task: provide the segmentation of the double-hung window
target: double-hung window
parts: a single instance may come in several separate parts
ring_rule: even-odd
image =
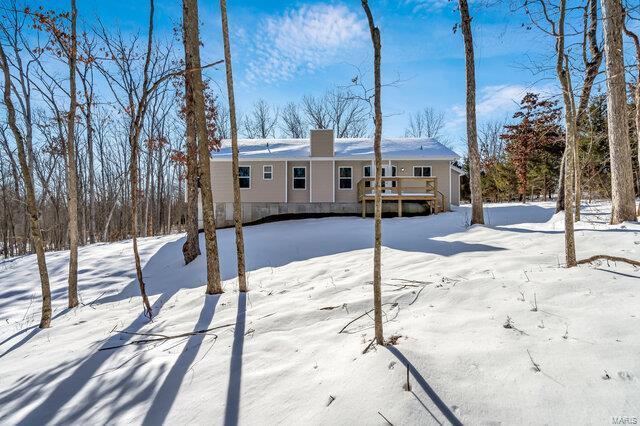
[[[293,167],[293,189],[302,190],[306,189],[306,167]]]
[[[241,189],[250,189],[251,187],[251,167],[249,166],[239,166],[238,171],[239,181],[239,185]]]
[[[263,179],[266,180],[272,180],[273,178],[273,166],[271,165],[263,165]]]
[[[339,189],[346,190],[352,189],[352,167],[346,166],[348,167],[339,167]]]
[[[431,167],[429,166],[414,166],[413,169],[413,176],[416,177],[431,177]]]

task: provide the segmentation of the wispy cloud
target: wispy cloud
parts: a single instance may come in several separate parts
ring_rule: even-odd
[[[452,2],[449,0],[405,0],[404,4],[412,7],[413,14],[422,11],[432,12],[442,10],[448,6],[452,6]]]
[[[519,108],[519,104],[521,100],[527,92],[541,93],[544,96],[551,96],[554,92],[554,88],[550,85],[530,86],[515,84],[499,85],[486,86],[480,89],[478,93],[476,107],[477,118],[480,123],[490,120],[502,120],[510,118],[513,113]],[[448,133],[452,134],[465,135],[466,117],[466,107],[463,105],[454,105],[451,109],[451,113],[445,127]]]
[[[309,73],[330,64],[347,60],[352,50],[362,45],[368,34],[365,21],[352,10],[343,5],[314,4],[305,5],[289,10],[282,15],[264,19],[258,26],[256,35],[252,42],[252,57],[249,61],[246,76],[248,82],[253,83],[259,82],[270,83],[290,80],[300,74]]]

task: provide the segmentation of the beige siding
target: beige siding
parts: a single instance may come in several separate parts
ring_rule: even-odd
[[[315,129],[310,131],[310,153],[312,157],[332,157],[334,154],[334,139],[333,130],[327,129]]]
[[[350,203],[357,202],[357,183],[363,176],[363,166],[372,164],[367,161],[335,161],[335,179],[334,184],[336,197],[335,199],[337,203]],[[352,167],[352,189],[350,190],[339,188],[339,167]]]
[[[284,162],[280,161],[276,162],[272,161],[258,162],[254,161],[248,162],[244,162],[240,161],[240,166],[249,166],[251,169],[251,187],[247,189],[241,189],[241,198],[243,202],[285,202],[285,171]],[[211,162],[211,171],[214,202],[233,202],[233,194],[231,162]],[[271,165],[273,169],[272,180],[265,180],[263,177],[263,165]]]
[[[310,173],[309,161],[289,161],[288,164],[287,185],[288,189],[288,203],[308,203],[310,200],[310,192],[309,171]],[[293,189],[293,167],[306,167],[306,189],[302,190],[300,189]]]
[[[311,202],[333,202],[333,191],[334,189],[332,183],[334,179],[333,161],[311,161],[311,168],[310,178],[311,188]]]
[[[444,194],[446,198],[445,202],[447,209],[450,202],[450,186],[451,180],[450,167],[450,163],[448,160],[436,161],[414,160],[392,160],[391,164],[397,167],[397,171],[396,169],[397,176],[413,176],[413,166],[431,166],[431,176],[437,178],[438,190]]]
[[[461,174],[457,171],[452,169],[451,172],[451,204],[456,206],[460,204],[460,178]]]
[[[284,202],[297,203],[320,202],[332,202],[335,194],[335,203],[357,203],[357,183],[363,176],[363,167],[372,163],[368,161],[337,161],[333,162],[324,161],[288,161],[285,172],[285,161],[240,161],[240,166],[251,166],[251,189],[242,189],[241,196],[243,202]],[[438,177],[438,189],[446,196],[446,203],[459,204],[459,184],[457,174],[451,171],[449,161],[401,160],[391,160],[391,164],[396,167],[397,176],[413,176],[413,166],[431,166],[432,177]],[[215,203],[233,201],[231,162],[212,162],[211,167]],[[306,167],[306,190],[293,190],[293,168],[298,166]],[[339,170],[341,166],[352,166],[352,190],[339,189]],[[263,180],[263,165],[273,165],[273,180]],[[384,160],[383,164],[389,164],[389,160]],[[285,186],[288,192],[285,198]],[[313,201],[309,198],[313,192]]]

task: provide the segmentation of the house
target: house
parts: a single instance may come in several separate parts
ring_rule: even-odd
[[[355,138],[335,139],[333,130],[311,130],[309,139],[239,139],[239,176],[244,224],[273,216],[291,215],[373,214],[373,182],[375,174],[373,144],[372,138]],[[424,138],[382,138],[383,211],[399,215],[445,211],[460,201],[460,176],[464,172],[451,164],[458,158],[457,154],[434,139]],[[233,196],[230,141],[224,139],[222,149],[211,157],[211,175],[217,227],[233,225]],[[199,210],[200,225],[202,216]]]

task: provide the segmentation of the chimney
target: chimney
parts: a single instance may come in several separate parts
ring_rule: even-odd
[[[310,155],[313,157],[334,157],[334,134],[333,129],[312,129],[310,132]]]

